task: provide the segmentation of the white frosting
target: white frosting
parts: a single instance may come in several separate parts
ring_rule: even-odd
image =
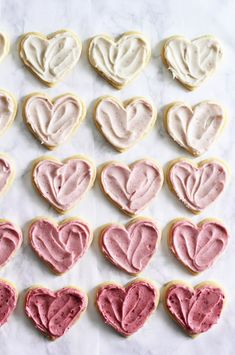
[[[1,91],[0,89],[0,135],[4,133],[4,132],[11,124],[15,117],[16,111],[16,104],[11,96],[5,91]]]
[[[60,31],[60,32],[47,36],[48,39],[44,38],[37,34],[26,34],[21,41],[20,52],[21,57],[26,65],[40,78],[47,83],[54,84],[62,79],[75,65],[78,61],[81,53],[81,44],[77,36],[69,31]]]
[[[168,66],[168,68],[172,73],[174,78],[175,78],[190,88],[198,87],[216,68],[222,57],[222,49],[220,43],[216,39],[209,36],[205,36],[189,41],[182,37],[176,37],[168,40],[165,45],[164,50],[164,56]]]
[[[9,50],[9,45],[8,40],[5,34],[4,34],[0,32],[0,60],[2,60],[8,52]]]
[[[192,108],[183,103],[177,103],[170,108],[167,113],[167,129],[172,138],[181,146],[195,155],[203,154],[210,146],[214,141],[225,121],[225,115],[221,106],[215,103],[208,101],[202,102]]]
[[[115,41],[105,36],[97,36],[92,39],[89,49],[89,60],[94,67],[111,82],[121,87],[125,85],[139,73],[142,68],[146,65],[151,53],[150,47],[142,35],[137,33],[130,34],[126,33],[121,36],[119,40]]]

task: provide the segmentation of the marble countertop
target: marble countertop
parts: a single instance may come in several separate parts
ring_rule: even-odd
[[[16,311],[0,331],[0,353],[6,355],[56,354],[61,355],[104,355],[108,354],[147,355],[217,354],[234,355],[235,339],[235,279],[233,272],[235,265],[235,238],[233,234],[235,223],[235,188],[233,171],[235,148],[234,128],[235,100],[235,69],[234,65],[235,49],[234,24],[235,2],[231,0],[164,1],[154,0],[117,1],[91,0],[58,0],[36,1],[0,0],[0,29],[9,35],[11,42],[11,52],[0,65],[0,87],[14,93],[19,103],[19,111],[14,124],[0,140],[0,151],[7,153],[15,160],[17,175],[13,186],[0,201],[0,217],[9,219],[21,226],[26,231],[28,222],[36,216],[47,215],[59,221],[64,218],[57,215],[35,192],[31,183],[31,161],[42,155],[51,155],[58,158],[65,158],[78,153],[86,155],[94,160],[97,165],[109,160],[114,159],[129,163],[143,157],[150,156],[164,166],[171,159],[189,155],[172,142],[164,130],[162,116],[164,106],[172,101],[181,100],[193,104],[206,99],[216,100],[225,106],[228,112],[229,123],[221,136],[204,157],[221,157],[230,165],[232,174],[229,186],[221,198],[200,216],[194,216],[181,205],[165,186],[155,201],[144,211],[144,215],[155,218],[164,231],[161,246],[142,276],[155,280],[159,287],[174,278],[190,281],[193,285],[205,280],[214,280],[223,285],[227,293],[227,305],[219,324],[210,331],[193,340],[187,337],[168,317],[161,305],[142,329],[129,339],[122,338],[103,323],[94,306],[94,289],[101,282],[111,280],[124,284],[132,278],[117,270],[103,258],[97,247],[97,236],[85,257],[64,276],[54,276],[34,254],[27,244],[27,237],[25,233],[24,244],[9,264],[0,271],[0,277],[12,281],[19,291],[20,295]],[[23,96],[36,91],[47,93],[53,97],[66,92],[75,92],[85,101],[88,111],[86,119],[70,142],[52,153],[43,148],[30,133],[22,120],[21,107]],[[114,89],[98,76],[88,63],[86,55],[87,40],[93,35],[104,33],[116,36],[127,30],[137,30],[143,32],[151,41],[152,59],[142,74],[121,92]],[[165,227],[170,220],[177,217],[187,217],[196,222],[207,217],[221,218],[231,231],[230,243],[224,254],[213,267],[199,276],[191,276],[176,262],[167,249]],[[53,89],[46,88],[25,69],[18,56],[17,43],[20,35],[28,31],[53,32],[62,28],[68,28],[76,31],[83,42],[83,51],[79,63],[70,75],[63,82]],[[151,98],[159,112],[157,123],[147,138],[126,153],[117,153],[106,143],[93,124],[92,113],[95,99],[102,95],[113,95],[122,100],[135,96],[145,96]],[[23,312],[23,298],[25,289],[34,284],[40,284],[55,290],[67,285],[78,285],[88,293],[90,302],[86,314],[64,337],[54,342],[49,341],[36,331]],[[181,34],[191,38],[206,34],[213,34],[221,40],[225,53],[224,60],[215,74],[195,92],[188,92],[171,78],[161,61],[160,54],[161,40],[174,34]],[[125,223],[128,219],[105,199],[97,183],[94,188],[69,216],[79,216],[89,222],[95,228],[111,221]]]

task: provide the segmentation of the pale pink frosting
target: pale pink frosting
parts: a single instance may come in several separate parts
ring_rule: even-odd
[[[5,222],[0,222],[0,267],[4,266],[9,260],[10,258],[16,251],[21,245],[23,240],[21,231],[10,222],[9,222],[3,221]]]
[[[205,222],[199,227],[186,220],[177,222],[172,226],[171,233],[171,250],[178,260],[195,273],[201,272],[213,265],[216,260],[226,247],[229,236],[225,227],[218,222]]]
[[[199,212],[203,210],[214,201],[224,190],[227,178],[227,172],[225,166],[219,161],[212,161],[204,164],[198,168],[194,167],[189,161],[178,161],[170,168],[169,178],[175,192],[179,199],[184,203],[186,207],[196,212]]]
[[[29,233],[30,243],[33,249],[41,259],[49,264],[55,272],[60,274],[67,271],[84,255],[90,243],[91,232],[87,224],[79,220],[74,220],[66,222],[59,226],[57,226],[48,220],[44,219],[38,219],[30,226]]]
[[[1,326],[5,323],[6,323],[10,315],[11,315],[15,308],[17,303],[17,293],[14,287],[12,287],[9,283],[4,281],[5,280],[0,279],[0,326]]]
[[[168,310],[178,323],[191,335],[199,334],[208,330],[215,324],[218,322],[222,311],[225,300],[224,292],[218,287],[210,285],[202,286],[193,290],[184,285],[179,284],[171,286],[167,291],[165,303]]]
[[[48,336],[53,339],[60,337],[68,330],[79,317],[83,311],[85,311],[87,307],[87,297],[83,292],[75,288],[69,287],[64,288],[56,292],[52,292],[51,290],[41,287],[30,288],[26,295],[25,302],[25,311],[28,317],[31,318],[34,323],[35,327]]]
[[[97,293],[96,303],[98,308],[106,323],[114,328],[119,333],[125,336],[130,336],[144,325],[145,322],[157,306],[158,291],[155,287],[146,281],[135,281],[125,288],[114,284],[108,284],[100,287]]]
[[[162,169],[153,162],[149,160],[140,160],[128,166],[117,162],[110,163],[103,168],[101,175],[101,182],[104,192],[125,212],[132,215],[137,214],[146,207],[146,206],[157,194],[162,187],[163,177]]]
[[[42,160],[38,163],[36,165],[33,171],[33,181],[39,191],[42,195],[52,206],[61,211],[64,212],[72,208],[78,202],[93,183],[95,172],[91,163],[87,160],[80,158],[72,158],[63,163],[48,159]]]
[[[0,193],[4,190],[6,186],[9,182],[9,180],[11,177],[13,173],[12,167],[11,164],[6,157],[0,156]]]
[[[100,241],[101,249],[104,254],[113,264],[131,274],[136,274],[142,271],[146,266],[154,254],[160,234],[160,233],[156,225],[151,220],[140,220],[134,221],[126,228],[122,226],[113,224],[107,227],[102,233]]]

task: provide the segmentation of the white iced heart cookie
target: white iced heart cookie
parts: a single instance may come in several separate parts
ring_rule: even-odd
[[[102,97],[97,101],[94,113],[94,119],[97,126],[108,142],[116,149],[121,152],[129,149],[148,133],[154,124],[156,119],[156,112],[152,104],[147,99],[140,97],[133,98],[127,101],[123,104],[115,98],[107,95],[106,97]]]
[[[105,78],[108,82],[116,88],[120,89],[127,85],[145,66],[150,58],[151,52],[150,46],[142,34],[137,32],[125,32],[117,40],[113,40],[111,37],[104,35],[95,36],[91,41],[88,50],[88,57],[91,64],[99,74]]]
[[[22,36],[19,46],[19,53],[23,62],[43,83],[49,86],[54,86],[66,76],[71,69],[75,66],[79,59],[81,53],[82,45],[80,40],[74,32],[67,30],[61,30],[45,36],[42,33],[30,32]]]
[[[199,102],[196,106],[192,107],[182,102],[177,102],[170,104],[165,114],[165,124],[167,132],[173,139],[177,143],[192,154],[198,156],[206,152],[221,131],[226,121],[226,115],[222,107],[217,103],[209,101]]]
[[[23,116],[26,123],[39,141],[49,149],[53,149],[65,142],[69,137],[78,127],[85,116],[86,111],[84,104],[81,99],[72,94],[66,94],[51,100],[47,95],[36,93],[28,96],[25,101],[23,107]]]
[[[201,85],[215,70],[222,57],[223,53],[221,46],[217,39],[211,36],[203,36],[192,40],[192,41],[180,36],[173,36],[166,40],[162,52],[163,62],[171,72],[174,78],[175,78],[189,90],[193,90]]]
[[[4,57],[8,54],[9,50],[9,41],[7,37],[4,33],[0,32],[0,61],[2,61]]]
[[[17,104],[15,99],[12,94],[4,90],[0,90],[0,135],[1,135],[10,127],[14,120],[17,112]]]

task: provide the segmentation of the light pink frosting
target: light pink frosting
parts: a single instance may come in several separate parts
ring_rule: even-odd
[[[80,158],[72,158],[63,163],[48,159],[42,160],[34,166],[33,175],[33,181],[40,193],[52,206],[61,211],[64,212],[72,208],[78,202],[93,183],[95,175],[94,169],[91,163],[87,160]]]
[[[196,212],[199,212],[203,210],[214,201],[216,200],[219,195],[223,192],[227,179],[227,172],[225,166],[219,161],[212,161],[204,164],[198,168],[194,167],[189,161],[178,161],[170,168],[169,178],[175,192],[179,199],[184,203],[186,207]]]
[[[156,225],[152,221],[143,219],[134,221],[126,228],[122,226],[113,224],[104,229],[101,235],[100,243],[102,252],[114,265],[131,274],[136,274],[142,271],[146,266],[152,257],[157,246],[158,239],[160,238],[160,233]]]
[[[225,300],[225,296],[223,292],[219,287],[215,287],[211,285],[202,286],[193,290],[184,285],[178,284],[171,287],[167,290],[167,292],[165,303],[168,310],[178,323],[191,335],[199,334],[205,332],[218,322],[222,311]]]
[[[145,281],[137,281],[130,284],[125,288],[119,286],[114,284],[108,284],[100,287],[97,293],[96,303],[98,308],[106,323],[114,328],[119,333],[125,336],[130,336],[144,325],[145,322],[157,306],[158,290],[152,285]]]
[[[153,162],[149,160],[139,160],[129,166],[116,162],[111,162],[103,168],[101,175],[101,184],[105,193],[125,212],[132,215],[137,214],[146,207],[146,206],[157,194],[162,187],[163,177],[162,169]]]
[[[83,292],[75,288],[69,287],[64,288],[56,292],[52,292],[51,290],[41,287],[30,288],[26,295],[25,302],[25,311],[28,317],[31,318],[34,323],[35,327],[48,336],[53,339],[60,337],[68,330],[79,317],[83,311],[85,311],[87,307],[87,297]]]
[[[4,190],[7,184],[8,184],[11,177],[13,173],[13,170],[11,164],[6,157],[0,156],[0,193]]]
[[[4,281],[5,280],[0,279],[0,327],[5,323],[6,323],[10,315],[11,315],[15,308],[17,303],[17,293],[14,287],[12,287],[9,283]]]
[[[218,222],[205,222],[199,227],[186,220],[177,222],[172,226],[171,233],[171,250],[178,260],[195,273],[201,272],[213,265],[217,258],[223,251],[227,244],[229,236],[225,227]]]
[[[11,257],[21,245],[23,240],[21,231],[10,222],[4,221],[5,222],[0,222],[0,267],[4,266],[7,263]]]
[[[85,253],[90,243],[91,232],[87,224],[79,220],[74,220],[66,222],[59,226],[57,226],[48,220],[44,219],[38,219],[30,226],[29,233],[30,243],[33,249],[39,257],[50,265],[55,272],[60,274],[69,270]]]

